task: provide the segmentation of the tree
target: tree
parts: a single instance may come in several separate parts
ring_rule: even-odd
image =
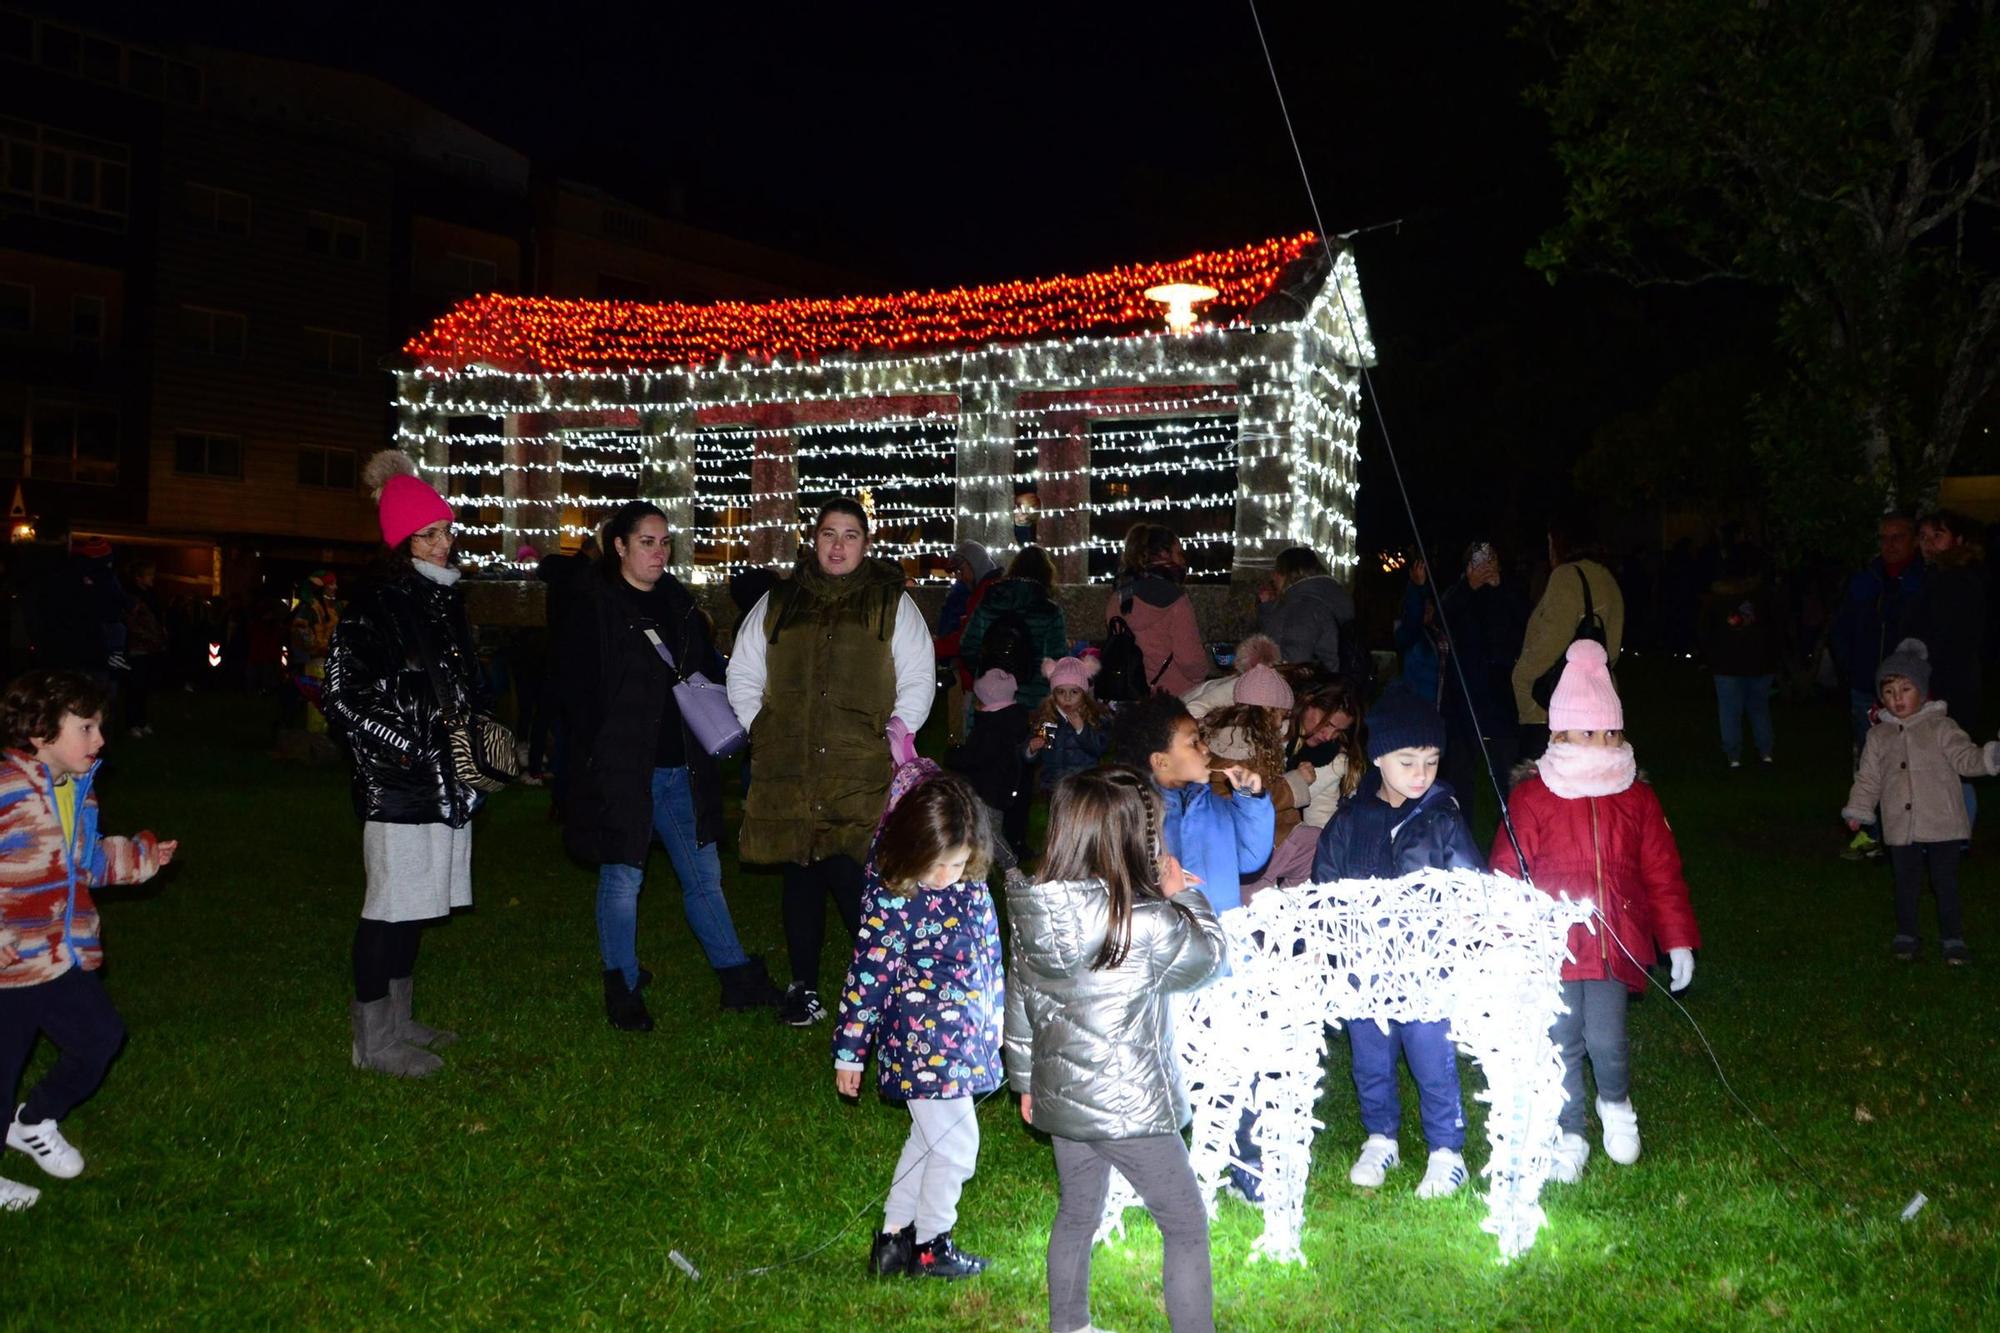
[[[1745,0],[1522,0],[1525,33],[1545,43],[1555,67],[1529,96],[1549,116],[1566,185],[1565,215],[1529,258],[1546,273],[1605,271],[1637,284],[1754,283],[1780,293],[1778,339],[1788,374],[1760,395],[1764,458],[1775,502],[1785,498],[1785,470],[1809,466],[1822,501],[1828,478],[1860,478],[1877,502],[1915,504],[1931,498],[2000,362],[2000,33],[1993,0],[1853,0],[1812,5]]]

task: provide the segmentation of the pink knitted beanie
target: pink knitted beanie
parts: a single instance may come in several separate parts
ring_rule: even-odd
[[[974,694],[981,710],[992,711],[1014,703],[1017,690],[1017,682],[1012,674],[1000,668],[991,668],[974,681]]]
[[[433,523],[453,520],[453,512],[436,490],[415,475],[417,465],[404,452],[394,449],[381,451],[371,457],[363,470],[363,480],[377,500],[380,530],[386,544],[393,547],[419,530]]]
[[[1251,667],[1238,677],[1233,688],[1234,701],[1240,705],[1271,707],[1291,709],[1294,703],[1293,691],[1282,675],[1271,666],[1260,664]]]
[[[1550,732],[1579,730],[1620,731],[1624,729],[1622,706],[1610,677],[1605,646],[1592,640],[1580,639],[1568,645],[1566,665],[1550,699],[1548,714]]]
[[[1060,659],[1043,659],[1041,670],[1051,689],[1071,687],[1088,691],[1090,680],[1101,670],[1101,663],[1094,657],[1086,660],[1071,656],[1066,656]]]

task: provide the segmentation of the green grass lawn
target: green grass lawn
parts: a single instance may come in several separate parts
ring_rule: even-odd
[[[0,1323],[9,1326],[665,1326],[707,1329],[1044,1328],[1043,1250],[1056,1199],[1052,1157],[1003,1095],[984,1106],[981,1169],[965,1193],[957,1238],[995,1263],[964,1284],[869,1281],[862,1264],[906,1118],[872,1100],[848,1107],[832,1091],[827,1026],[796,1033],[761,1015],[722,1014],[662,853],[642,909],[641,955],[657,975],[650,1037],[615,1033],[601,1015],[591,875],[563,859],[542,791],[505,792],[478,822],[475,910],[428,934],[418,972],[418,1014],[464,1034],[438,1078],[407,1084],[349,1069],[347,952],[361,891],[359,838],[341,774],[274,763],[263,706],[230,697],[172,695],[152,740],[117,742],[101,786],[107,830],[155,829],[183,840],[182,859],[161,882],[104,895],[109,987],[133,1034],[103,1089],[64,1125],[91,1165],[75,1182],[45,1181],[21,1154],[7,1154],[5,1174],[45,1187],[37,1208],[0,1217]],[[1686,1021],[1658,998],[1634,1006],[1635,1088],[1647,1155],[1630,1169],[1596,1155],[1582,1184],[1545,1190],[1549,1224],[1528,1257],[1502,1268],[1475,1193],[1427,1205],[1412,1197],[1422,1158],[1412,1100],[1402,1169],[1373,1196],[1345,1184],[1359,1132],[1344,1039],[1333,1042],[1301,1268],[1248,1263],[1256,1215],[1225,1200],[1213,1235],[1218,1321],[1224,1328],[1748,1326],[1970,1328],[2000,1320],[2000,1033],[1999,839],[1990,833],[1965,875],[1974,967],[1946,970],[1931,953],[1914,968],[1889,959],[1888,869],[1835,859],[1847,768],[1843,715],[1833,707],[1780,709],[1778,770],[1724,775],[1705,675],[1638,665],[1625,672],[1636,744],[1675,824],[1707,943],[1688,1003],[1737,1090],[1821,1183],[1812,1183],[1735,1107]],[[1139,1220],[1126,1250],[1098,1253],[1093,1308],[1098,1323],[1123,1331],[1162,1328],[1157,1232]],[[739,874],[724,856],[739,930],[784,975],[774,879]],[[1907,1224],[1898,1215],[1920,1189],[1931,1204]],[[668,1260],[673,1248],[702,1270],[693,1282]],[[1468,1156],[1484,1162],[1477,1122]]]

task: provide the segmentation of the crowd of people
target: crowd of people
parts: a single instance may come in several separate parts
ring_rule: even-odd
[[[1546,582],[1531,606],[1489,541],[1470,543],[1450,583],[1413,564],[1394,630],[1400,671],[1378,695],[1352,595],[1307,548],[1283,551],[1257,598],[1260,629],[1217,666],[1184,583],[1185,554],[1170,527],[1135,524],[1093,639],[1071,638],[1048,554],[1028,545],[1002,570],[980,544],[961,542],[940,623],[928,624],[898,564],[873,556],[867,509],[845,497],[822,506],[791,575],[732,587],[742,613],[726,660],[705,612],[668,569],[673,537],[665,513],[643,500],[622,505],[552,591],[546,666],[521,690],[526,745],[560,756],[564,848],[594,871],[605,1015],[621,1031],[651,1030],[636,924],[651,841],[666,847],[692,933],[732,1010],[775,1008],[782,1023],[808,1029],[832,1016],[836,1091],[854,1097],[872,1059],[880,1092],[912,1118],[869,1261],[872,1273],[964,1278],[986,1266],[951,1236],[978,1151],[977,1101],[1011,1086],[1025,1121],[1052,1137],[1062,1192],[1047,1255],[1052,1328],[1088,1328],[1089,1244],[1114,1166],[1137,1188],[1167,1238],[1166,1299],[1176,1329],[1211,1326],[1206,1213],[1180,1135],[1189,1113],[1167,1045],[1168,995],[1201,986],[1226,967],[1220,916],[1268,888],[1458,868],[1489,870],[1597,902],[1602,921],[1573,935],[1558,1026],[1567,1093],[1553,1179],[1574,1182],[1591,1156],[1584,1065],[1590,1065],[1604,1154],[1627,1165],[1641,1154],[1624,1006],[1663,955],[1674,990],[1689,985],[1700,938],[1672,832],[1634,757],[1613,672],[1626,635],[1626,599],[1603,551],[1574,526],[1551,531]],[[455,1036],[415,1018],[413,976],[425,929],[471,901],[474,815],[493,786],[480,753],[495,701],[464,607],[451,508],[391,450],[368,464],[385,548],[379,569],[341,609],[328,579],[300,588],[295,643],[324,670],[316,702],[351,763],[365,886],[352,947],[351,1062],[403,1078],[435,1074]],[[1976,809],[1964,779],[2000,772],[2000,743],[1974,744],[1985,589],[1963,519],[1883,520],[1880,558],[1855,579],[1826,636],[1833,666],[1853,689],[1858,769],[1843,815],[1857,836],[1886,843],[1895,871],[1896,956],[1916,958],[1919,890],[1929,878],[1948,963],[1965,960],[1955,873]],[[83,1168],[57,1124],[101,1079],[120,1029],[100,986],[90,886],[146,878],[172,858],[173,842],[99,837],[90,789],[111,697],[98,661],[20,678],[3,699],[0,846],[48,845],[37,871],[0,856],[0,1063],[15,1081],[38,1031],[64,1055],[10,1118],[6,1140],[60,1178]],[[1373,1189],[1401,1164],[1399,1061],[1415,1080],[1428,1159],[1416,1196],[1446,1197],[1469,1180],[1457,1058],[1443,1022],[1349,1026],[1361,1141],[1348,1178]],[[1724,763],[1741,766],[1743,720],[1761,762],[1774,760],[1768,704],[1786,647],[1759,560],[1746,546],[1730,556],[1695,624],[1715,679]],[[720,849],[732,835],[739,861],[777,875],[789,971],[783,990],[739,938],[722,885]],[[1475,844],[1465,803],[1485,764],[1510,779],[1513,835]],[[715,708],[748,738],[742,823],[728,829],[714,720]],[[1230,1188],[1253,1204],[1263,1198],[1258,1123],[1244,1107],[1230,1169]],[[821,996],[829,899],[848,967],[831,1007]],[[915,752],[942,685],[947,744],[941,766]],[[1043,850],[1028,842],[1036,800],[1049,805]],[[29,1188],[0,1180],[0,1206],[33,1203]],[[1005,882],[1006,942],[987,884]]]

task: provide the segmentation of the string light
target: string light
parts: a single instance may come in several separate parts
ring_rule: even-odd
[[[575,537],[635,492],[661,505],[678,534],[676,574],[698,581],[748,564],[787,564],[819,498],[867,489],[883,520],[872,549],[892,559],[935,555],[967,535],[1007,548],[1017,521],[1038,523],[1042,546],[1058,557],[1115,555],[1123,542],[1090,532],[1093,518],[1176,513],[1193,573],[1257,567],[1284,544],[1313,544],[1342,572],[1353,565],[1359,390],[1355,366],[1373,359],[1351,255],[1339,254],[1329,276],[1308,233],[1173,261],[1068,277],[884,297],[699,306],[486,297],[464,303],[405,346],[417,365],[398,374],[398,441],[467,510],[460,532],[503,549],[464,552],[469,563],[510,564],[503,551],[522,539]],[[1145,290],[1179,282],[1213,287],[1203,326],[1167,333]],[[1167,477],[1196,483],[1177,497],[1155,489]],[[1040,501],[1015,519],[1024,489]],[[1359,328],[1338,308],[1336,282]],[[481,494],[490,478],[512,494]]]

